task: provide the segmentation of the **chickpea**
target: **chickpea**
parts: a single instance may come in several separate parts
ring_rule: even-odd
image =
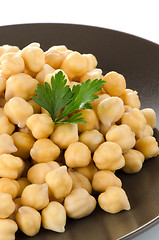
[[[114,125],[115,125],[117,124],[113,123],[111,125],[107,123],[107,125],[105,125],[100,122],[99,125],[99,131],[105,136],[109,129]]]
[[[24,72],[25,66],[24,62],[22,58],[19,54],[12,52],[8,52],[10,53],[6,53],[1,56],[0,59],[2,71],[2,75],[3,74],[5,78],[9,78],[10,76],[15,74]]]
[[[18,227],[15,221],[14,221],[10,219],[0,219],[0,239],[3,240],[15,240],[15,233],[18,229]]]
[[[132,109],[132,107],[128,105],[124,105],[124,112],[130,112]]]
[[[20,50],[17,46],[13,46],[6,44],[2,46],[0,46],[0,56],[1,56],[6,53],[11,52],[18,52]]]
[[[92,54],[82,54],[82,56],[86,59],[87,63],[87,70],[88,72],[91,71],[96,68],[96,67],[98,63],[96,57]]]
[[[9,120],[7,116],[0,116],[0,134],[6,134],[11,135],[15,129],[14,123],[13,125]]]
[[[16,215],[16,221],[19,227],[22,232],[29,236],[33,236],[37,234],[39,232],[41,224],[41,216],[39,212],[33,208],[31,207],[25,206],[23,206],[19,208]]]
[[[143,136],[143,133],[146,126],[146,120],[145,118],[139,109],[135,108],[133,108],[132,111],[125,113],[123,115],[121,119],[122,124],[127,124],[135,134],[136,138],[139,138]]]
[[[0,95],[3,93],[6,87],[6,80],[4,76],[0,73]]]
[[[34,144],[31,150],[30,149],[30,154],[33,160],[34,160],[39,163],[42,162],[47,162],[52,161],[57,159],[57,158],[60,154],[60,148],[56,145],[49,139],[45,138],[41,139],[38,139]]]
[[[48,51],[51,50],[49,51],[53,50],[56,50],[60,52],[64,52],[68,50],[66,46],[64,45],[56,45],[58,46],[53,46],[48,49]]]
[[[145,157],[144,156],[141,152],[134,149],[131,149],[129,150],[125,153],[123,155],[125,159],[125,165],[122,169],[124,172],[129,173],[135,173],[140,171],[142,167]]]
[[[62,199],[66,197],[70,192],[72,188],[72,180],[67,171],[67,167],[65,166],[61,166],[63,167],[58,168],[47,173],[45,180],[48,185],[50,193],[57,199]]]
[[[21,54],[21,56],[23,59],[27,68],[33,72],[38,73],[36,72],[40,72],[43,68],[45,63],[45,55],[43,51],[40,47],[32,46],[26,46],[26,47],[22,49]]]
[[[125,90],[121,96],[120,96],[124,103],[124,104],[129,106],[133,108],[137,108],[139,109],[141,104],[139,99],[138,94],[137,92],[130,89],[125,89]]]
[[[75,171],[80,173],[84,175],[86,177],[87,177],[90,182],[92,181],[94,174],[98,171],[96,167],[92,161],[91,161],[89,165],[85,167],[81,167],[75,168]]]
[[[32,166],[28,171],[27,176],[28,180],[32,183],[41,184],[45,182],[45,177],[47,174],[49,172],[60,167],[60,166],[57,162],[53,161],[51,162],[43,163],[39,163]]]
[[[100,102],[97,107],[97,114],[99,119],[102,123],[104,125],[108,127],[108,129],[111,125],[113,123],[119,120],[122,116],[124,112],[124,108],[123,101],[118,97],[112,97],[105,99]]]
[[[157,142],[155,138],[151,136],[148,136],[141,138],[136,141],[135,148],[139,151],[144,155],[146,159],[154,157],[158,155],[159,151],[158,143]]]
[[[30,129],[33,135],[36,139],[45,138],[46,138],[51,135],[54,129],[54,124],[50,116],[46,114],[34,114],[28,118],[26,122],[27,127]]]
[[[56,74],[60,71],[62,71],[63,75],[64,75],[66,80],[67,80],[66,85],[69,85],[70,83],[69,79],[67,75],[64,71],[60,69],[56,69],[53,73],[50,73],[45,76],[44,81],[45,82],[49,83],[51,86],[51,79],[53,76],[54,78]]]
[[[6,218],[8,217],[14,212],[15,208],[15,204],[12,199],[12,196],[10,194],[6,193],[0,193],[0,218]]]
[[[88,165],[91,161],[91,152],[88,147],[84,144],[80,142],[76,142],[69,145],[69,146],[66,150],[64,155],[66,164],[69,167],[74,168],[79,167],[83,167],[88,166]]]
[[[62,204],[58,203],[60,202],[53,201],[49,203],[46,208],[43,209],[41,214],[42,216],[42,226],[46,229],[61,233],[65,231],[66,219],[66,211]]]
[[[92,191],[92,187],[88,179],[89,178],[87,178],[83,175],[82,174],[71,169],[69,169],[68,172],[70,177],[71,177],[73,184],[72,186],[72,190],[78,188],[82,188],[87,190],[90,195]]]
[[[91,105],[96,113],[97,113],[97,109],[98,105],[101,101],[110,97],[111,96],[105,93],[104,94],[100,94],[99,93],[98,98],[91,102]]]
[[[15,221],[16,215],[16,214],[18,210],[22,205],[21,202],[21,198],[15,198],[13,201],[15,205],[15,209],[13,213],[9,216],[9,218]]]
[[[44,86],[44,80],[47,74],[51,74],[54,73],[55,69],[50,66],[51,65],[45,64],[43,68],[36,76],[36,81],[37,79],[39,83],[43,86]]]
[[[45,53],[45,60],[46,64],[50,65],[52,68],[56,69],[60,68],[61,65],[63,60],[64,60],[64,56],[63,53],[57,50],[53,49],[48,49]]]
[[[80,123],[78,124],[78,128],[79,132],[82,132],[95,129],[99,130],[99,121],[96,114],[93,109],[82,109],[78,112],[81,113],[82,113],[82,117],[85,118],[86,122],[87,123]]]
[[[0,134],[0,154],[7,154],[12,153],[17,151],[17,149],[14,144],[13,140],[11,136],[7,134]]]
[[[20,188],[19,189],[18,196],[16,197],[20,198],[22,193],[26,186],[27,187],[29,184],[30,186],[30,183],[26,177],[22,177],[17,180],[17,181],[19,184]]]
[[[113,142],[103,142],[95,151],[93,157],[93,159],[96,165],[99,169],[116,170],[121,168],[125,165],[125,161],[123,156],[122,155],[122,150],[120,146],[117,143]]]
[[[44,184],[31,184],[25,187],[21,195],[21,199],[22,205],[23,205],[27,206],[32,207],[37,210],[40,210],[47,206],[49,202],[48,190],[48,186],[45,182]]]
[[[109,141],[114,142],[119,144],[122,149],[122,151],[123,153],[128,151],[131,148],[133,148],[136,142],[134,133],[132,132],[130,127],[129,126],[125,124],[118,125],[120,126],[115,125],[110,128],[106,134],[106,140]]]
[[[14,132],[11,136],[17,149],[17,150],[14,154],[14,155],[22,158],[23,159],[28,159],[30,155],[30,151],[34,143],[35,142],[33,137],[26,133],[18,132]]]
[[[155,111],[151,108],[144,108],[146,109],[142,109],[141,111],[143,114],[145,118],[148,125],[152,127],[152,129],[154,129],[156,125],[156,115]]]
[[[41,111],[41,109],[40,105],[39,105],[36,103],[35,102],[33,99],[31,99],[27,102],[33,107],[34,114],[42,112]]]
[[[81,142],[88,146],[88,147],[91,151],[92,152],[93,152],[98,148],[100,144],[104,142],[104,138],[103,136],[98,130],[94,129],[95,130],[87,131],[86,131],[80,134],[79,141],[80,142]]]
[[[33,109],[31,105],[22,98],[18,97],[13,97],[5,104],[4,109],[5,113],[8,117],[11,122],[18,125],[18,127],[22,127],[21,128],[25,126],[27,118],[31,116],[33,113]]]
[[[146,124],[146,126],[143,132],[143,137],[149,136],[153,136],[154,133],[152,127],[150,125]]]
[[[96,79],[102,79],[103,78],[102,74],[102,70],[101,69],[97,69],[97,68],[92,70],[88,72],[87,72],[82,76],[80,77],[80,81],[81,83],[84,82],[89,79],[92,81]]]
[[[77,219],[90,215],[94,210],[96,206],[96,202],[95,198],[88,193],[85,189],[81,188],[77,188],[77,189],[72,190],[70,194],[65,198],[64,202],[64,206],[66,210],[67,215],[71,218]]]
[[[74,123],[66,123],[62,124],[57,124],[55,128],[53,133],[51,134],[50,139],[62,149],[66,149],[71,143],[77,142],[79,138],[78,133],[78,125]]]
[[[119,96],[125,91],[126,87],[126,82],[124,76],[114,71],[110,71],[112,72],[108,72],[104,77],[103,80],[107,82],[104,84],[104,88],[107,93],[112,96]]]
[[[9,77],[6,83],[5,99],[8,101],[10,99],[14,97],[20,97],[24,99],[25,100],[29,100],[31,97],[32,96],[36,95],[35,91],[37,87],[37,80],[34,79],[30,76],[24,73],[19,73],[14,75],[10,77]]]
[[[122,183],[120,179],[116,176],[115,175],[112,171],[108,170],[100,170],[96,172],[93,177],[92,184],[93,189],[98,192],[103,192],[110,186],[114,186],[121,187],[122,185]]]
[[[124,190],[120,187],[115,186],[111,186],[107,188],[105,192],[101,193],[98,198],[98,202],[101,208],[105,211],[109,213],[117,213],[121,211],[122,210],[130,210],[130,205],[126,194]]]
[[[6,193],[11,194],[11,195],[13,199],[17,197],[19,192],[20,187],[18,182],[15,180],[14,180],[7,178],[0,178],[0,193]]]

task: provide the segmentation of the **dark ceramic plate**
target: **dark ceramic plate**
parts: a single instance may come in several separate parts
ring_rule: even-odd
[[[44,51],[53,45],[65,44],[69,48],[84,53],[92,53],[98,58],[98,67],[102,69],[104,73],[113,70],[121,73],[126,77],[127,83],[127,87],[138,91],[142,105],[141,108],[147,107],[151,107],[156,111],[158,119],[157,126],[159,122],[159,46],[151,42],[134,36],[119,32],[101,28],[86,26],[66,24],[27,24],[23,25],[16,25],[0,27],[0,45],[5,44],[11,44],[16,45],[22,48],[31,42],[36,41],[40,43]],[[123,211],[115,215],[108,214],[98,208],[89,216],[79,220],[68,220],[65,233],[61,234],[41,229],[40,233],[36,236],[30,238],[24,235],[19,231],[16,235],[17,240],[25,239],[42,240],[42,239],[49,240],[53,239],[56,240],[110,240],[128,238],[134,237],[135,232],[142,232],[142,230],[151,226],[158,221],[159,215],[159,156],[145,162],[142,170],[138,174],[129,175],[119,172],[118,174],[122,180],[124,189],[126,190],[132,209],[129,211]],[[155,129],[155,136],[159,139],[158,129]]]

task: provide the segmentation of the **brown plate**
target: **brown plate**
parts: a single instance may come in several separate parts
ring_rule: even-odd
[[[44,51],[53,45],[65,44],[69,48],[84,53],[92,53],[98,58],[98,67],[102,69],[104,73],[113,70],[123,74],[126,78],[127,82],[127,87],[138,91],[142,105],[141,108],[147,107],[151,107],[157,112],[157,129],[159,121],[159,46],[151,42],[128,34],[102,28],[79,25],[65,24],[31,24],[4,26],[0,28],[0,45],[5,44],[11,44],[19,46],[21,48],[34,41],[39,42]],[[114,240],[119,238],[126,239],[134,237],[135,232],[142,232],[142,229],[150,227],[158,221],[159,215],[159,156],[146,161],[141,171],[137,174],[129,175],[123,173],[119,171],[119,175],[123,183],[123,187],[126,191],[132,208],[130,211],[123,211],[114,215],[106,213],[98,208],[89,216],[79,220],[74,220],[68,219],[65,233],[60,234],[42,229],[37,236],[29,238],[18,231],[16,235],[17,240],[25,239],[42,240],[89,240],[87,239],[96,240]],[[155,136],[159,141],[159,132],[155,128]]]

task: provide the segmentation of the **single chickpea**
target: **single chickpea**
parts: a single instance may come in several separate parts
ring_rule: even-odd
[[[50,193],[57,199],[62,199],[66,197],[71,191],[72,187],[72,180],[67,171],[67,167],[65,166],[61,166],[61,167],[51,171],[46,174],[45,180],[48,185]]]
[[[154,133],[152,127],[150,125],[146,124],[146,126],[143,132],[143,137],[149,136],[153,136]]]
[[[104,94],[100,94],[99,93],[98,98],[91,102],[91,105],[96,113],[97,113],[97,109],[98,105],[101,101],[110,97],[111,96],[105,93]]]
[[[131,149],[129,150],[125,153],[123,155],[125,159],[125,165],[122,169],[124,172],[129,173],[136,173],[140,171],[142,167],[145,157],[144,156],[141,152],[134,149]]]
[[[36,80],[43,86],[44,86],[44,80],[47,74],[51,74],[54,73],[55,69],[50,66],[51,65],[45,64],[42,70],[39,72],[38,73],[36,76]]]
[[[87,131],[86,131],[80,134],[79,141],[80,142],[81,142],[88,146],[88,148],[92,151],[90,152],[94,152],[99,146],[99,145],[105,141],[103,136],[98,130],[94,129],[95,130]]]
[[[24,72],[25,66],[24,61],[21,56],[17,53],[11,52],[7,53],[6,53],[1,56],[0,59],[1,67],[2,71],[1,73],[5,76],[3,77],[9,78],[10,76],[15,74]]]
[[[30,129],[33,135],[36,139],[45,138],[49,137],[52,133],[54,129],[54,124],[50,116],[46,114],[34,114],[28,118],[26,122],[27,127]]]
[[[68,50],[66,46],[64,45],[56,45],[58,46],[53,46],[48,49],[48,51],[51,50],[49,51],[53,50],[56,50],[60,52],[64,52]]]
[[[14,221],[10,219],[0,219],[0,239],[3,240],[15,240],[15,234],[18,229],[18,227],[15,221]]]
[[[23,206],[19,208],[16,215],[16,221],[19,227],[22,232],[29,236],[33,236],[37,234],[39,232],[41,224],[41,216],[39,212],[33,208],[31,207],[25,206]]]
[[[123,101],[118,97],[112,97],[105,99],[100,102],[97,107],[97,114],[99,119],[102,123],[104,125],[108,127],[108,128],[110,127],[112,123],[117,122],[122,116],[124,112],[124,108]]]
[[[21,198],[15,198],[13,201],[15,205],[15,209],[13,213],[9,216],[9,219],[11,219],[15,221],[17,210],[18,212],[18,209],[22,206],[21,202]]]
[[[98,131],[99,127],[99,121],[95,112],[93,109],[82,109],[78,112],[81,113],[82,113],[82,117],[85,118],[86,122],[87,123],[80,123],[78,124],[78,128],[79,132],[82,132],[90,130],[97,129]]]
[[[93,189],[98,192],[104,192],[109,186],[113,186],[122,187],[122,183],[120,179],[116,176],[115,175],[112,171],[108,170],[100,170],[96,172],[93,177],[92,184]]]
[[[95,198],[88,193],[85,189],[81,188],[77,188],[77,189],[72,190],[70,194],[65,198],[64,202],[64,206],[66,210],[68,217],[76,219],[82,218],[91,214],[94,210],[96,206],[96,202]]]
[[[13,46],[6,44],[2,46],[0,46],[0,56],[1,56],[6,53],[13,52],[18,52],[20,50],[17,46]]]
[[[17,181],[19,184],[20,188],[19,189],[18,196],[16,197],[20,198],[22,193],[26,186],[27,187],[29,184],[30,186],[30,183],[26,177],[22,177],[17,180]]]
[[[69,79],[67,75],[64,71],[60,69],[56,69],[53,73],[50,73],[45,76],[44,81],[45,82],[49,83],[50,86],[51,84],[51,78],[54,77],[55,77],[55,76],[58,72],[62,71],[63,75],[64,75],[66,80],[67,80],[66,85],[69,85],[70,83]]]
[[[18,97],[13,97],[5,104],[4,109],[5,113],[8,117],[11,122],[18,125],[18,127],[22,127],[21,128],[25,126],[27,118],[29,118],[33,113],[33,109],[31,105],[22,98]]]
[[[26,46],[26,47],[22,49],[21,54],[21,56],[23,59],[27,68],[33,72],[38,73],[36,72],[40,72],[43,68],[45,63],[45,55],[43,51],[40,47],[32,46]]]
[[[72,190],[78,188],[82,188],[87,190],[90,195],[92,192],[92,187],[90,182],[87,177],[86,177],[80,173],[75,171],[71,169],[68,170],[69,175],[71,178],[73,183],[72,188]]]
[[[131,131],[131,129],[128,125],[124,124],[118,125],[120,126],[115,125],[110,128],[106,134],[106,140],[112,142],[114,142],[120,145],[121,148],[123,153],[128,151],[131,148],[133,148],[136,142],[135,138],[135,134]]]
[[[92,71],[87,72],[83,75],[80,77],[80,81],[81,83],[84,82],[89,79],[92,81],[96,79],[102,79],[103,78],[102,74],[102,70],[100,69],[94,68],[96,69],[90,70]]]
[[[138,94],[137,92],[130,89],[125,89],[125,90],[122,94],[121,96],[120,96],[124,103],[124,104],[129,106],[133,108],[137,108],[139,109],[141,105]]]
[[[96,165],[99,169],[116,170],[121,168],[125,165],[125,161],[123,156],[122,155],[122,150],[120,146],[117,143],[113,142],[103,142],[95,151],[93,157],[93,159]]]
[[[45,182],[44,184],[31,184],[25,187],[21,195],[21,199],[22,205],[23,205],[27,206],[32,207],[37,210],[40,210],[47,206],[49,202],[48,190],[48,186]]]
[[[30,155],[32,158],[34,160],[39,163],[42,162],[47,162],[52,161],[57,159],[60,154],[60,148],[56,145],[49,139],[45,138],[41,139],[38,139],[34,144],[31,150],[30,151]]]
[[[103,80],[107,82],[104,84],[104,88],[107,93],[112,96],[119,96],[125,91],[126,87],[126,81],[123,75],[120,74],[114,71],[110,71],[112,72],[108,72],[104,77]]]
[[[33,107],[34,114],[42,112],[41,111],[41,109],[40,105],[39,105],[36,103],[35,102],[33,99],[31,99],[27,102]]]
[[[82,56],[86,59],[87,63],[87,72],[91,71],[96,68],[96,67],[98,63],[96,57],[92,54],[82,54]]]
[[[15,125],[10,122],[7,116],[0,116],[0,134],[6,134],[11,135],[15,129]]]
[[[34,165],[28,170],[27,175],[28,180],[32,183],[39,184],[43,184],[45,181],[45,177],[47,174],[49,172],[60,167],[60,166],[57,162],[53,161],[51,162],[43,163],[39,163]]]
[[[17,197],[19,192],[20,187],[18,182],[15,180],[14,180],[7,178],[0,178],[0,193],[6,193],[11,194],[11,195],[13,199]]]
[[[15,145],[14,146],[14,142],[11,136],[7,134],[0,134],[0,155],[3,154],[7,154],[12,153],[17,151],[17,149]]]
[[[24,99],[25,100],[29,100],[31,97],[32,96],[36,95],[35,90],[36,90],[38,81],[34,79],[30,76],[24,73],[19,73],[14,75],[10,77],[9,77],[6,83],[5,99],[8,101],[10,99],[14,97],[20,97]]]
[[[130,206],[129,201],[125,192],[121,187],[113,186],[111,186],[107,188],[105,192],[101,193],[98,198],[98,202],[101,208],[105,211],[109,213],[117,213],[121,211],[122,210],[130,210]]]
[[[64,60],[64,56],[63,53],[57,50],[53,49],[48,49],[45,53],[45,63],[49,65],[53,68],[56,69],[60,68],[61,65],[63,60]]]
[[[50,139],[57,145],[62,149],[66,149],[71,143],[77,142],[79,138],[78,133],[78,125],[74,123],[65,123],[63,124],[58,124],[56,125],[53,133],[51,134]]]
[[[0,73],[0,95],[3,93],[6,88],[6,80],[4,76]]]
[[[135,148],[139,151],[144,155],[146,159],[154,157],[158,155],[159,151],[158,143],[157,142],[155,138],[151,136],[148,136],[141,138],[136,141]]]
[[[14,132],[11,136],[17,149],[17,150],[14,154],[14,155],[22,158],[23,159],[28,159],[30,155],[30,151],[35,141],[33,137],[26,133],[18,132]]]
[[[99,170],[97,168],[92,161],[91,161],[89,165],[85,167],[81,167],[75,168],[75,171],[80,173],[84,175],[86,177],[87,177],[90,182],[92,181],[94,174]]]
[[[91,152],[88,147],[84,144],[80,142],[76,142],[69,145],[69,146],[66,150],[64,155],[66,164],[69,167],[74,168],[79,167],[83,167],[88,166],[88,165],[91,161]]]
[[[63,205],[58,202],[54,201],[51,201],[47,206],[47,207],[43,209],[41,213],[42,219],[42,224],[43,228],[57,232],[59,232],[61,233],[65,231],[66,219],[66,211]]]
[[[142,109],[141,111],[143,114],[145,118],[148,125],[152,127],[152,129],[154,129],[156,125],[156,115],[155,111],[151,108],[144,108],[146,109]]]
[[[121,123],[123,124],[127,124],[135,134],[136,138],[139,138],[143,136],[143,133],[146,126],[146,120],[145,118],[139,109],[135,108],[133,108],[132,111],[124,113],[121,119]]]
[[[0,193],[0,218],[6,218],[8,217],[14,212],[15,208],[15,204],[12,199],[12,196],[10,194],[6,193]]]

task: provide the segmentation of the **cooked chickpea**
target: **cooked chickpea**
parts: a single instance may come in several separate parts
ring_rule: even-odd
[[[7,134],[0,134],[0,155],[3,154],[7,154],[12,153],[17,151],[17,149],[14,144],[14,142],[11,136]]]
[[[81,142],[88,146],[88,148],[92,151],[90,152],[94,152],[99,146],[99,145],[105,141],[103,136],[98,130],[94,129],[95,130],[87,131],[86,131],[80,134],[79,141],[80,142]]]
[[[82,174],[86,177],[87,177],[90,182],[92,181],[94,175],[98,170],[96,166],[94,164],[92,160],[89,165],[85,167],[81,167],[75,168],[76,172],[78,172]]]
[[[31,105],[22,98],[18,97],[13,97],[4,105],[4,109],[5,113],[8,117],[11,122],[18,125],[18,127],[22,127],[21,128],[25,126],[27,118],[29,118],[33,113],[33,109]]]
[[[72,143],[77,142],[79,138],[78,133],[78,125],[74,123],[65,123],[63,124],[58,124],[56,125],[53,133],[51,134],[50,139],[61,148],[64,149],[65,149]]]
[[[20,50],[19,47],[6,44],[1,46],[0,47],[0,56],[1,56],[6,53],[11,52],[18,52]]]
[[[92,54],[82,54],[82,56],[86,59],[87,63],[87,72],[91,71],[96,68],[96,67],[98,63],[96,57]]]
[[[53,201],[49,203],[46,208],[43,209],[41,213],[42,217],[42,226],[46,229],[61,233],[65,231],[66,219],[66,211],[62,204],[58,203],[60,202]]]
[[[132,107],[128,105],[124,105],[124,112],[130,112],[132,109]]]
[[[133,148],[136,142],[135,138],[135,134],[131,131],[131,129],[128,125],[124,124],[118,125],[120,126],[115,125],[110,128],[106,134],[106,140],[109,141],[114,142],[120,145],[121,148],[123,153],[128,151],[131,148]]]
[[[113,142],[103,142],[95,151],[93,157],[93,159],[96,165],[99,169],[116,170],[121,168],[125,165],[125,161],[123,156],[122,155],[122,150],[120,146],[117,143]]]
[[[88,193],[85,189],[81,188],[77,188],[77,189],[72,190],[70,194],[65,198],[64,202],[64,206],[66,210],[67,215],[71,218],[77,219],[90,215],[94,210],[96,206],[96,202],[95,198]]]
[[[14,212],[15,208],[15,204],[12,199],[12,196],[10,194],[6,193],[0,193],[0,218],[6,218],[8,217]]]
[[[148,125],[152,127],[152,129],[154,129],[156,125],[156,115],[155,111],[151,108],[144,108],[146,109],[142,109],[141,111],[143,114],[145,118]]]
[[[20,187],[18,182],[15,180],[14,180],[7,178],[0,178],[0,193],[6,193],[11,194],[11,195],[13,199],[17,197],[19,192]]]
[[[61,52],[57,50],[53,49],[48,49],[45,53],[45,63],[49,65],[53,68],[56,69],[60,68],[61,65],[63,60],[64,60],[64,54]]]
[[[103,78],[102,74],[102,70],[101,69],[97,69],[97,68],[92,70],[88,72],[87,72],[83,75],[80,77],[80,81],[81,83],[84,82],[89,79],[92,81],[95,79],[102,79]]]
[[[109,129],[114,125],[117,125],[115,123],[104,125],[104,124],[100,122],[99,127],[99,131],[105,136]]]
[[[98,202],[101,208],[105,211],[111,213],[117,213],[121,211],[122,210],[130,210],[130,205],[126,194],[124,190],[120,187],[115,186],[111,186],[107,188],[105,192],[101,193],[98,198]]]
[[[16,221],[19,227],[22,232],[29,236],[33,236],[37,234],[39,232],[41,224],[41,216],[39,212],[33,208],[31,207],[25,206],[23,206],[19,208],[16,215]]]
[[[140,171],[142,167],[145,157],[144,156],[141,152],[134,149],[131,149],[129,150],[125,153],[123,155],[125,159],[125,165],[122,169],[124,172],[129,173],[135,173]]]
[[[8,53],[3,54],[0,58],[0,61],[1,65],[2,73],[4,76],[4,77],[8,78],[12,75],[19,73],[24,72],[25,66],[24,61],[20,55],[16,53],[12,52]]]
[[[51,74],[54,73],[55,69],[54,69],[50,66],[51,65],[45,64],[42,70],[39,72],[38,73],[36,76],[36,81],[37,79],[39,83],[43,86],[44,86],[44,80],[47,74]]]
[[[85,118],[86,122],[87,123],[80,123],[78,124],[78,128],[79,132],[83,132],[89,130],[97,129],[98,131],[99,127],[99,121],[95,112],[93,109],[82,109],[78,112],[81,113],[82,113],[82,117]]]
[[[17,149],[17,150],[14,154],[14,155],[22,158],[23,159],[28,159],[30,155],[30,151],[34,143],[35,142],[33,137],[26,133],[18,132],[14,132],[11,136]]]
[[[8,79],[6,83],[5,99],[8,101],[10,99],[14,97],[20,97],[24,99],[24,100],[28,100],[32,98],[30,97],[36,95],[35,91],[37,87],[37,80],[33,79],[32,77],[27,74],[23,73],[19,73],[14,75],[13,75],[10,77]]]
[[[141,104],[138,96],[137,92],[130,89],[125,89],[125,90],[121,96],[120,96],[124,103],[124,104],[129,106],[133,108],[137,108],[139,109]]]
[[[6,87],[6,80],[4,76],[0,73],[0,95],[3,93]]]
[[[104,94],[100,94],[99,93],[98,98],[91,102],[91,105],[96,113],[97,113],[97,109],[98,105],[101,101],[110,97],[111,96],[105,93]]]
[[[67,167],[65,166],[61,166],[63,167],[58,168],[47,173],[45,180],[48,185],[50,193],[57,199],[62,199],[66,197],[70,192],[72,188],[72,180],[67,171]]]
[[[15,221],[14,221],[10,219],[0,219],[0,239],[3,240],[15,240],[15,233],[18,229],[18,227]]]
[[[46,114],[34,114],[28,118],[26,122],[27,127],[30,129],[33,135],[36,139],[45,138],[46,138],[51,135],[54,129],[54,124],[50,116]]]
[[[22,177],[17,180],[17,181],[19,184],[20,188],[19,189],[18,196],[16,197],[21,197],[21,195],[26,186],[30,185],[30,183],[26,177]]]
[[[146,159],[154,157],[158,155],[159,151],[158,143],[157,142],[155,138],[151,136],[148,136],[141,138],[136,141],[135,147],[138,151],[142,152]]]
[[[122,183],[120,179],[116,176],[115,175],[112,171],[108,170],[100,170],[96,172],[93,177],[92,184],[93,189],[98,192],[103,192],[110,186],[114,186],[121,187],[122,185]]]
[[[27,186],[26,186],[21,195],[21,199],[22,205],[29,206],[29,207],[33,207],[35,209],[40,210],[47,206],[49,202],[48,190],[48,186],[45,182],[44,184],[31,184]]]
[[[13,201],[15,205],[15,209],[13,213],[9,216],[9,219],[15,220],[16,216],[16,214],[18,210],[22,205],[21,202],[21,198],[15,198]]]
[[[153,136],[154,133],[152,127],[150,125],[146,124],[146,126],[143,132],[143,137],[149,136]]]
[[[76,142],[69,145],[69,146],[66,150],[64,155],[66,164],[67,166],[72,168],[79,167],[83,167],[88,166],[88,165],[91,161],[91,152],[88,147],[84,144],[80,142]]]
[[[0,134],[6,134],[4,133],[11,135],[15,129],[15,125],[10,122],[7,116],[0,116]]]

